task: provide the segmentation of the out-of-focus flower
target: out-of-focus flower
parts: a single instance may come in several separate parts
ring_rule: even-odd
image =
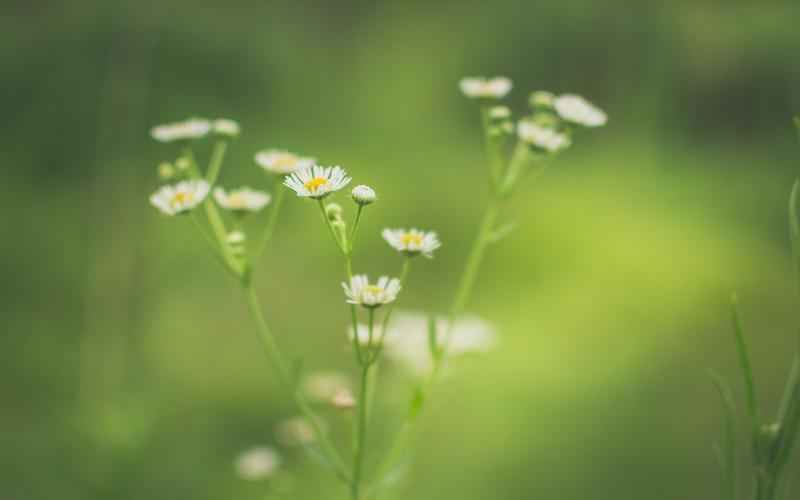
[[[371,187],[364,185],[358,185],[353,188],[351,195],[354,201],[358,204],[364,206],[368,205],[376,201],[377,197],[375,191]]]
[[[240,133],[240,128],[239,124],[235,121],[230,119],[215,119],[212,125],[213,132],[218,135],[230,137],[237,137]]]
[[[553,102],[553,107],[561,118],[566,121],[587,127],[598,127],[607,124],[607,114],[580,96],[572,94],[565,94],[556,98]]]
[[[343,410],[351,409],[355,407],[357,403],[353,394],[349,389],[340,389],[335,393],[331,399],[331,403],[335,408]]]
[[[350,389],[350,383],[346,376],[340,373],[332,372],[318,372],[306,376],[302,386],[305,393],[312,399],[321,402],[330,402],[338,391]]]
[[[494,106],[489,109],[488,114],[489,119],[493,121],[503,121],[509,119],[511,116],[511,110],[506,106]]]
[[[156,126],[151,129],[151,135],[155,140],[165,143],[181,140],[185,140],[198,139],[204,137],[211,131],[212,125],[210,121],[202,118],[191,118],[184,121],[160,125]]]
[[[167,162],[163,162],[158,165],[158,174],[161,179],[166,180],[172,179],[176,173],[175,167],[171,164]]]
[[[433,258],[433,252],[441,246],[441,244],[436,233],[431,231],[424,231],[413,228],[408,230],[404,229],[384,229],[382,235],[385,241],[391,246],[397,250],[409,256],[413,256],[421,254],[428,258]]]
[[[242,478],[248,480],[258,480],[270,478],[277,472],[281,464],[281,460],[280,456],[273,448],[264,446],[250,449],[242,453],[236,460],[235,465],[238,475]]]
[[[459,84],[464,95],[470,98],[499,99],[505,97],[510,91],[512,87],[512,83],[510,79],[506,77],[496,77],[489,79],[478,77],[468,77],[462,79]]]
[[[217,202],[222,208],[236,212],[242,213],[247,212],[255,212],[264,208],[271,200],[271,196],[264,192],[253,190],[248,187],[244,187],[226,192],[223,188],[219,187],[214,189],[214,197]]]
[[[529,98],[529,104],[534,108],[552,108],[554,104],[556,97],[553,93],[546,91],[536,91],[531,94]]]
[[[314,199],[320,199],[325,197],[332,193],[341,189],[349,183],[351,179],[341,167],[337,166],[332,167],[315,166],[296,171],[284,180],[284,185],[295,191],[299,197],[306,197]]]
[[[255,162],[264,169],[270,173],[282,175],[290,174],[296,171],[314,166],[316,159],[311,157],[302,157],[284,150],[265,150],[258,152],[255,156]]]
[[[342,283],[348,303],[362,306],[368,308],[375,308],[393,302],[401,289],[400,281],[396,278],[390,278],[386,276],[381,276],[375,284],[370,284],[366,275],[356,275],[351,278],[349,285],[346,283]]]
[[[407,366],[416,374],[423,375],[429,372],[432,366],[432,357],[429,340],[429,317],[421,313],[405,312],[399,311],[394,315],[386,333],[384,352],[388,358]],[[490,324],[476,315],[466,315],[456,321],[450,334],[449,343],[446,347],[448,358],[475,352],[488,352],[496,342],[496,333]],[[445,336],[449,326],[445,318],[437,317],[435,323],[438,347],[444,349]]]
[[[296,446],[308,444],[314,442],[316,438],[313,427],[305,418],[299,416],[290,418],[281,422],[276,425],[275,430],[276,437],[280,443],[286,446]]]
[[[523,120],[518,123],[517,130],[518,137],[524,142],[535,147],[548,152],[553,153],[557,152],[570,146],[572,141],[569,136],[552,128],[546,127],[529,120]]]
[[[157,208],[164,214],[172,216],[187,212],[203,202],[209,192],[210,186],[205,180],[190,180],[188,181],[183,181],[173,185],[166,185],[162,187],[150,197],[150,203]]]

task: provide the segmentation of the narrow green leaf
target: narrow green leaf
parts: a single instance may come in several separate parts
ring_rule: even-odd
[[[790,231],[794,264],[798,283],[798,291],[800,291],[800,178],[794,184],[790,198],[789,209]]]
[[[428,326],[427,330],[428,334],[428,346],[430,354],[433,360],[438,360],[440,356],[441,350],[439,346],[438,339],[436,320],[435,315],[429,315],[428,320]]]
[[[797,440],[800,429],[800,352],[795,357],[787,383],[784,392],[778,416],[779,432],[776,440],[777,444],[776,465],[779,470],[786,465],[790,461],[792,451]]]
[[[513,222],[503,225],[493,230],[489,237],[489,242],[493,244],[500,241],[512,233],[517,226],[517,224]]]
[[[411,401],[409,411],[409,419],[412,420],[418,416],[422,409],[424,405],[425,399],[425,395],[424,390],[421,386],[416,389]]]
[[[741,368],[745,386],[747,401],[747,407],[753,431],[753,438],[756,439],[759,433],[760,425],[760,419],[756,391],[749,353],[742,326],[738,309],[738,297],[734,294],[731,298],[731,303],[732,321]]]
[[[722,401],[725,412],[723,423],[723,443],[714,446],[722,469],[722,484],[721,499],[726,500],[736,500],[738,487],[737,483],[738,471],[736,460],[737,454],[736,425],[736,410],[733,395],[729,386],[723,378],[712,371],[710,375]]]

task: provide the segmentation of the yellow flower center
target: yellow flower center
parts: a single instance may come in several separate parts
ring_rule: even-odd
[[[228,201],[229,206],[234,209],[241,209],[246,208],[247,205],[245,197],[240,193],[234,193],[229,196]]]
[[[421,246],[423,242],[423,236],[416,234],[405,233],[400,238],[401,243],[405,246]]]
[[[308,190],[313,192],[322,186],[326,185],[329,182],[327,178],[323,177],[316,177],[309,180],[304,183],[304,185]]]
[[[375,295],[381,294],[384,290],[380,287],[375,285],[367,285],[369,286],[365,287],[364,291],[370,294]]]
[[[175,193],[172,200],[172,204],[175,205],[191,202],[192,198],[192,193],[180,191]]]

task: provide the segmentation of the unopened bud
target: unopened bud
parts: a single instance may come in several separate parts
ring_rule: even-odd
[[[176,172],[174,166],[167,162],[163,162],[158,165],[158,174],[160,178],[164,180],[168,180],[174,177]]]
[[[353,200],[358,204],[364,206],[368,205],[376,201],[377,197],[376,193],[371,187],[364,185],[359,185],[354,187],[351,193]]]

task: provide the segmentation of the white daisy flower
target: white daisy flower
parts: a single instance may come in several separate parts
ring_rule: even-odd
[[[219,206],[225,209],[240,213],[249,212],[256,212],[262,209],[271,202],[271,195],[260,191],[253,190],[248,187],[244,187],[226,192],[221,186],[214,189],[213,195]]]
[[[213,132],[218,135],[226,136],[231,137],[235,137],[239,135],[240,131],[240,126],[236,121],[228,119],[216,119],[212,125]]]
[[[433,251],[439,248],[441,244],[436,233],[431,231],[423,231],[413,228],[409,230],[403,229],[384,229],[382,235],[386,242],[398,251],[410,256],[421,254],[428,258],[433,258]]]
[[[302,384],[303,391],[313,400],[323,402],[330,402],[337,393],[343,390],[349,391],[350,387],[350,383],[347,377],[342,374],[334,372],[320,372],[311,374],[305,377]]]
[[[375,284],[370,284],[366,275],[356,275],[351,278],[349,287],[347,283],[342,283],[343,288],[348,299],[347,302],[351,304],[361,305],[368,308],[373,308],[393,302],[401,289],[400,281],[396,278],[390,278],[386,276],[381,276]]]
[[[315,199],[320,199],[346,186],[352,180],[340,166],[326,167],[316,165],[310,168],[306,168],[297,171],[286,177],[283,184],[295,191],[299,197],[307,197]]]
[[[353,199],[357,204],[362,205],[368,205],[376,201],[377,197],[376,193],[371,187],[364,185],[358,185],[351,190],[351,195]]]
[[[554,129],[549,127],[545,127],[529,120],[524,120],[519,122],[517,129],[518,136],[522,141],[545,151],[552,153],[565,149],[571,145],[571,140],[569,136]]]
[[[177,215],[188,211],[194,208],[204,201],[209,191],[210,187],[206,181],[202,180],[190,180],[188,181],[183,181],[173,185],[166,185],[162,187],[150,197],[150,203],[166,215]]]
[[[394,316],[387,330],[384,351],[388,358],[407,366],[416,374],[423,375],[429,372],[433,363],[429,343],[429,316],[419,313],[398,311]],[[476,315],[466,315],[455,322],[447,349],[448,358],[474,353],[487,352],[496,344],[496,333],[491,324]],[[449,323],[444,317],[436,317],[435,322],[438,346],[442,348]]]
[[[461,79],[459,86],[464,95],[470,98],[484,98],[499,99],[505,97],[510,91],[512,87],[512,83],[510,79],[505,77],[495,77],[490,79],[486,79],[481,77],[469,77]]]
[[[277,472],[281,464],[281,459],[279,455],[273,448],[264,446],[250,449],[242,453],[236,460],[235,465],[238,475],[245,480],[259,480],[271,477]]]
[[[255,156],[255,162],[264,169],[269,172],[283,175],[290,174],[298,170],[314,166],[316,162],[316,158],[306,157],[302,157],[287,151],[271,149],[273,150],[265,150],[258,152]]]
[[[275,427],[275,434],[279,442],[285,446],[294,446],[310,444],[316,440],[314,429],[310,423],[304,418],[299,416],[290,418],[278,423]]]
[[[191,118],[185,121],[155,126],[151,130],[151,135],[155,140],[165,143],[181,140],[198,139],[204,137],[210,132],[212,125],[208,120],[199,118]]]
[[[607,124],[607,115],[601,110],[580,96],[572,94],[564,94],[556,98],[553,102],[553,106],[560,117],[566,121],[589,127],[598,127]]]

